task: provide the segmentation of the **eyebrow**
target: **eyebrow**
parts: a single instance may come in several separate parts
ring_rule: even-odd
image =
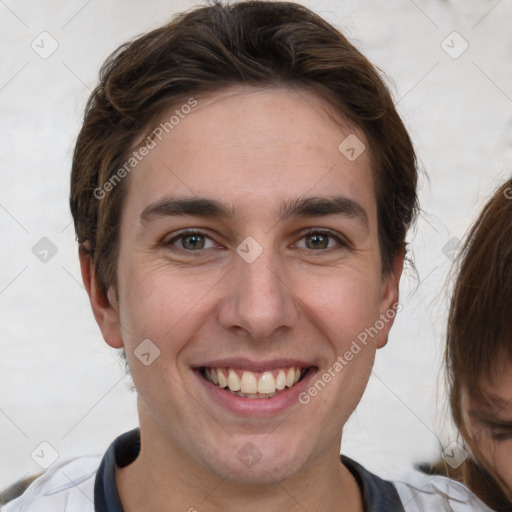
[[[140,215],[141,220],[145,223],[164,217],[171,216],[196,216],[208,218],[229,218],[233,216],[233,212],[229,208],[218,201],[212,199],[202,198],[164,198],[147,206]]]
[[[369,224],[367,213],[362,206],[353,199],[343,196],[325,197],[303,197],[293,201],[286,201],[283,205],[280,212],[280,221],[295,217],[303,218],[308,217],[319,217],[331,215],[338,215],[357,220],[367,228]],[[167,197],[147,206],[140,215],[141,220],[145,223],[164,217],[173,216],[195,216],[216,219],[228,219],[234,217],[234,209],[214,199],[198,197],[171,198]]]
[[[352,199],[344,196],[334,196],[332,197],[310,197],[298,199],[292,202],[286,202],[281,212],[281,221],[293,217],[318,217],[332,215],[340,215],[360,221],[367,229],[369,224],[368,215],[365,210],[359,203]]]
[[[472,409],[467,413],[471,417],[497,426],[508,427],[512,427],[512,421],[500,418],[490,412],[483,411],[476,409]]]

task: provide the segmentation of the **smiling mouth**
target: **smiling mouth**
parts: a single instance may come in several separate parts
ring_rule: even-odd
[[[251,399],[266,399],[271,398],[283,391],[294,386],[303,379],[310,369],[293,366],[291,367],[282,368],[261,372],[255,372],[231,368],[220,368],[200,367],[200,375],[209,382],[239,397]]]

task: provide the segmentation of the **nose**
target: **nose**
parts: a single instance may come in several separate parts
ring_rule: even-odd
[[[223,328],[251,338],[260,341],[273,339],[279,334],[291,329],[297,322],[299,315],[299,310],[297,298],[292,289],[292,284],[283,267],[264,253],[250,264],[237,256],[233,266],[227,277],[223,296],[219,304],[219,321]]]

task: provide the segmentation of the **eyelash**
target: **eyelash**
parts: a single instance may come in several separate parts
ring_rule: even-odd
[[[491,435],[492,439],[498,442],[500,442],[508,440],[512,438],[512,428],[499,426],[495,425],[490,425]]]
[[[351,248],[351,244],[347,239],[337,232],[329,229],[310,229],[301,235],[300,240],[310,235],[314,235],[314,234],[323,236],[327,236],[333,239],[337,242],[339,248]],[[324,250],[334,249],[337,247],[330,247]],[[315,251],[312,249],[305,249],[308,250]]]
[[[171,246],[178,241],[192,235],[199,235],[204,237],[212,241],[213,241],[211,237],[206,233],[199,230],[184,230],[169,240],[164,240],[163,245],[166,246]],[[176,249],[181,250],[187,252],[199,252],[199,250],[197,251],[188,250],[181,247],[176,247]]]
[[[327,236],[336,241],[338,245],[338,248],[351,248],[350,242],[344,237],[335,231],[328,229],[311,229],[301,234],[299,241],[310,235],[316,235]],[[181,232],[169,240],[162,242],[166,247],[170,246],[182,239],[192,235],[200,235],[214,242],[212,238],[206,233],[200,230],[186,230]],[[335,249],[337,247],[327,247],[329,248],[316,250],[304,248],[306,250],[316,252],[323,252],[323,251]],[[207,249],[200,249],[196,251],[185,249],[181,247],[175,247],[178,249],[189,253],[202,251]]]
[[[499,442],[503,442],[508,440],[512,438],[512,436],[509,432],[509,434],[493,434],[492,437],[494,441]]]

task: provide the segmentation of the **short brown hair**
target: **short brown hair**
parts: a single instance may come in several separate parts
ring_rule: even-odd
[[[447,373],[450,407],[455,425],[478,459],[479,449],[464,428],[461,405],[461,392],[465,387],[471,397],[485,401],[490,399],[484,395],[481,386],[482,379],[492,382],[501,364],[511,361],[512,354],[512,179],[500,186],[490,199],[469,231],[459,255],[456,268],[458,272],[451,299],[447,329],[445,359]],[[449,475],[461,480],[492,508],[496,510],[510,510],[510,504],[489,472],[472,460],[468,460],[457,473]]]
[[[133,146],[163,112],[179,102],[232,85],[265,86],[290,86],[314,92],[323,99],[338,113],[362,129],[369,144],[377,199],[379,238],[383,271],[391,270],[394,255],[404,247],[406,233],[417,212],[417,173],[414,149],[385,84],[374,67],[338,30],[305,7],[294,3],[248,1],[229,5],[218,4],[199,8],[178,16],[168,24],[121,46],[107,60],[100,71],[100,81],[88,101],[83,124],[75,148],[72,167],[70,203],[77,239],[81,247],[91,253],[98,282],[104,291],[116,283],[119,230],[125,183],[121,182],[99,200],[93,192],[104,185],[122,165]]]

